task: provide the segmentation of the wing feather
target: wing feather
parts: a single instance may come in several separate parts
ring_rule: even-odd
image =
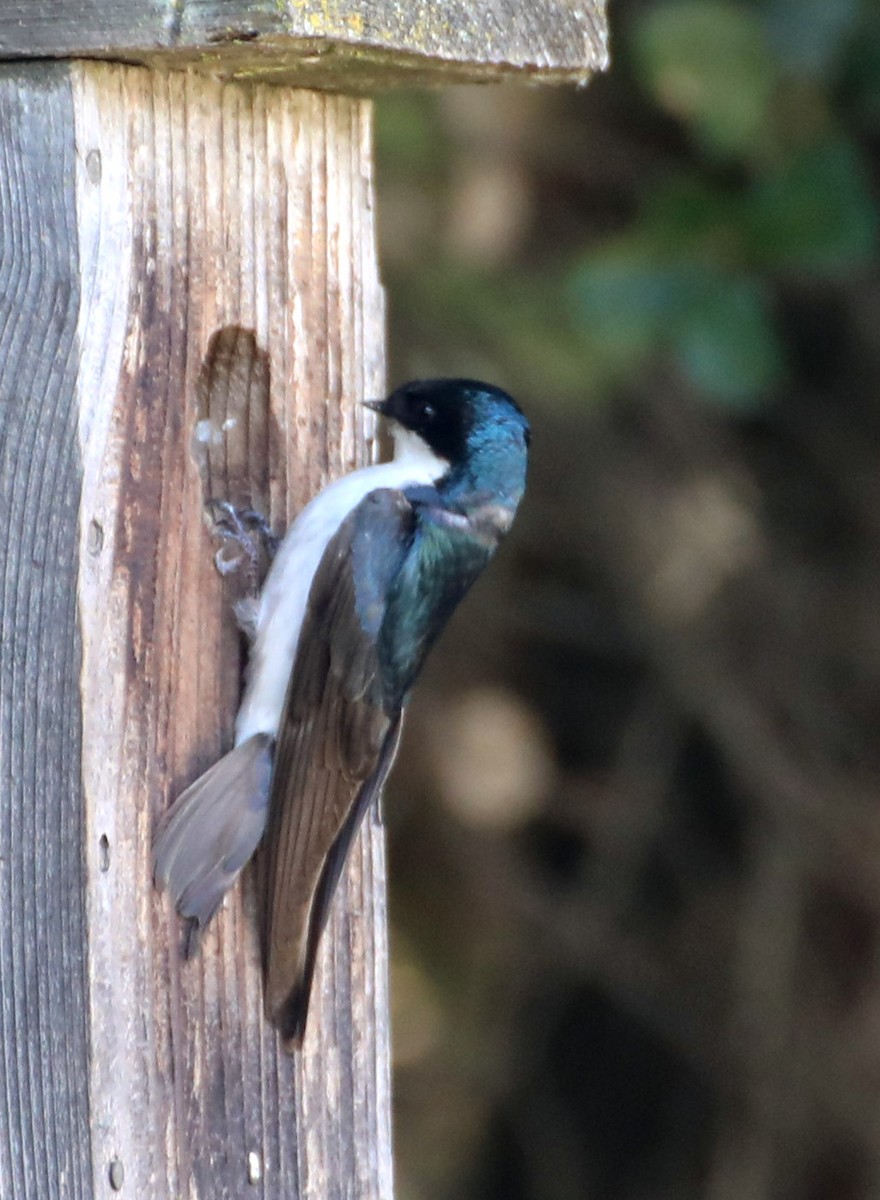
[[[384,598],[407,553],[414,526],[413,508],[402,492],[382,489],[369,494],[345,521],[327,547],[313,581],[277,738],[264,867],[263,942],[267,1014],[288,1040],[298,1043],[303,1034],[318,944],[345,858],[361,819],[381,787],[393,761],[398,739],[400,705],[385,697],[377,648]]]

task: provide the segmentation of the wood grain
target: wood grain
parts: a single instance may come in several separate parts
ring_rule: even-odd
[[[88,1072],[87,992],[84,960],[85,924],[78,676],[81,649],[76,616],[76,521],[81,478],[74,393],[79,285],[75,210],[68,182],[73,170],[71,97],[64,67],[0,70],[0,300],[0,1194],[5,1198],[91,1196],[88,1100],[83,1084]]]
[[[326,940],[304,1054],[288,1058],[264,1020],[250,879],[225,903],[192,963],[181,960],[181,923],[150,885],[149,847],[154,820],[175,794],[229,746],[241,680],[241,648],[230,610],[232,594],[213,567],[214,542],[205,514],[205,434],[211,445],[210,488],[215,494],[243,489],[281,528],[324,481],[372,457],[372,427],[355,400],[383,388],[383,299],[375,265],[369,105],[360,101],[98,64],[81,64],[72,75],[76,215],[80,266],[78,433],[82,462],[78,581],[82,638],[82,738],[90,1026],[91,1170],[95,1194],[107,1195],[112,1175],[132,1195],[155,1197],[391,1197],[383,835],[370,823],[358,843]]]
[[[394,0],[152,0],[33,0],[24,7],[19,0],[0,0],[0,57],[98,56],[172,67],[192,66],[223,78],[291,84],[365,93],[389,86],[493,79],[521,75],[533,81],[581,83],[608,64],[605,0],[484,0],[410,0],[406,5]]]

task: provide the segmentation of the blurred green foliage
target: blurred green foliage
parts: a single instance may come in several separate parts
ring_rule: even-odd
[[[662,108],[681,119],[703,151],[712,158],[737,160],[753,156],[769,123],[768,116],[777,82],[773,60],[759,21],[742,5],[704,0],[675,1],[651,7],[633,27],[635,62],[642,84]]]
[[[468,373],[508,386],[529,411],[535,432],[528,497],[508,545],[457,617],[419,685],[390,799],[398,1191],[421,1200],[681,1200],[688,1196],[804,1200],[868,1200],[879,1194],[880,1160],[873,1112],[877,950],[880,940],[875,831],[880,707],[878,517],[880,302],[877,243],[880,130],[880,5],[874,0],[616,0],[610,6],[613,70],[584,89],[475,88],[383,97],[378,103],[381,260],[389,295],[393,378]],[[485,729],[470,703],[476,694],[485,708],[528,715],[548,769],[529,818],[466,819],[467,797],[450,802],[449,759],[481,800],[456,713]],[[514,756],[492,722],[485,749],[507,764]],[[860,870],[870,879],[864,894],[849,891]]]
[[[795,285],[822,286],[869,271],[876,253],[878,212],[870,158],[872,137],[880,124],[880,6],[864,0],[662,0],[612,8],[614,77],[630,89],[631,119],[656,150],[647,179],[634,178],[612,217],[566,241],[565,262],[540,243],[540,211],[531,255],[477,263],[444,244],[440,223],[424,229],[420,275],[400,278],[401,308],[410,313],[444,308],[458,341],[489,374],[496,361],[526,387],[549,389],[551,400],[580,402],[586,393],[599,400],[644,372],[667,366],[694,395],[742,409],[762,406],[789,377],[790,353],[778,319],[779,295]],[[391,178],[409,177],[431,194],[440,194],[454,171],[453,140],[433,97],[400,96],[383,100],[379,108],[379,157]]]

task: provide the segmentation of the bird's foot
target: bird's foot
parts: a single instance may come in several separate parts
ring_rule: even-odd
[[[268,562],[272,561],[280,541],[272,532],[267,520],[262,514],[250,509],[239,509],[227,501],[212,499],[207,505],[213,516],[215,533],[225,542],[215,553],[215,565],[220,575],[227,576],[244,568],[250,593],[254,595],[259,591],[261,571],[261,554],[265,555]],[[229,546],[235,548],[229,554]]]

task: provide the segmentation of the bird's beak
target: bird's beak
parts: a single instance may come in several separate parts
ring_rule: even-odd
[[[364,400],[362,402],[363,406],[380,415],[384,414],[384,400]]]

